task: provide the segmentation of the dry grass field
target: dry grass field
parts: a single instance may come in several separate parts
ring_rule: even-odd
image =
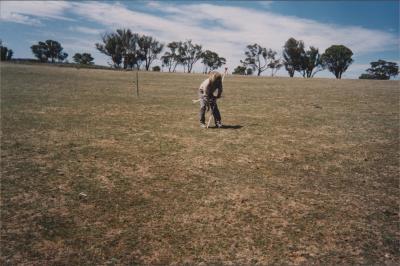
[[[205,76],[198,74],[140,73],[140,98],[134,95],[134,74],[131,72],[1,64],[1,265],[298,265],[398,264],[400,259],[399,204],[399,81],[267,78],[226,76],[224,97],[218,102],[226,128],[199,129],[198,106],[190,101],[196,98],[196,89]]]

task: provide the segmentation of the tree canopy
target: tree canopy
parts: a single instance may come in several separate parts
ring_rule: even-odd
[[[68,54],[64,52],[63,53],[63,48],[59,42],[52,40],[47,40],[44,42],[39,41],[38,44],[34,45],[31,46],[31,49],[34,55],[42,62],[46,62],[50,59],[53,64],[57,59],[60,62],[64,61],[68,56]]]
[[[180,60],[182,65],[183,65],[184,69],[187,67],[187,73],[191,73],[192,70],[195,63],[202,58],[203,51],[202,50],[202,46],[197,44],[193,44],[191,40],[187,40],[189,41],[186,41],[180,46],[181,52],[180,51],[181,56]]]
[[[291,38],[286,41],[283,52],[284,64],[285,68],[288,72],[290,77],[293,77],[295,72],[297,71],[301,71],[302,65],[302,57],[304,54],[304,43],[293,38]]]
[[[181,57],[184,56],[180,53],[183,51],[179,48],[182,47],[182,42],[175,42],[175,41],[168,44],[167,47],[170,51],[166,51],[162,57],[161,56],[162,66],[163,66],[168,68],[168,72],[175,72],[176,70],[177,65],[181,62],[182,62]]]
[[[226,64],[226,59],[222,57],[218,57],[220,56],[215,52],[209,51],[211,50],[206,50],[202,55],[202,62],[204,65],[204,73],[208,73],[208,72],[216,69],[220,67],[225,64]]]
[[[325,69],[325,66],[322,60],[321,61],[321,56],[318,49],[312,46],[310,46],[309,50],[306,50],[303,55],[301,59],[302,65],[301,64],[301,69],[303,76],[309,78],[313,77],[316,73]]]
[[[234,70],[232,74],[237,75],[246,75],[246,66],[242,66],[241,65],[237,66]]]
[[[325,67],[322,63],[318,48],[311,46],[310,45],[309,50],[305,50],[305,46],[303,41],[291,38],[287,40],[284,46],[283,54],[284,60],[284,64],[285,68],[288,72],[290,77],[293,77],[296,71],[300,73],[303,77],[308,78],[314,77],[316,73],[325,69]]]
[[[74,62],[85,65],[90,65],[94,64],[93,60],[94,60],[90,53],[76,53],[73,57]]]
[[[274,61],[277,53],[273,50],[262,47],[256,43],[255,44],[249,45],[246,48],[245,55],[246,57],[244,61],[241,61],[242,64],[247,67],[248,66],[254,70],[257,70],[257,75],[260,76],[262,72],[271,67],[270,63]]]
[[[96,48],[102,53],[110,57],[112,62],[112,66],[116,68],[120,68],[122,63],[124,69],[136,67],[139,68],[141,64],[144,59],[143,53],[141,53],[138,43],[139,39],[139,35],[131,32],[131,30],[127,29],[117,29],[115,33],[107,33],[102,36],[102,43],[96,43]]]
[[[366,70],[369,73],[365,74],[363,74],[358,78],[363,79],[373,79],[384,80],[388,80],[392,77],[396,77],[399,73],[399,69],[398,64],[394,62],[390,62],[383,60],[379,59],[378,61],[372,62],[370,63],[371,67]]]
[[[121,63],[124,69],[136,67],[139,69],[143,64],[146,70],[150,69],[152,63],[157,59],[163,48],[163,45],[154,38],[150,36],[137,34],[128,29],[119,29],[114,33],[109,33],[102,36],[102,43],[96,43],[96,48],[102,53],[111,57],[112,65],[116,68],[121,68]]]
[[[271,70],[271,75],[272,77],[275,76],[275,75],[279,69],[283,66],[283,64],[281,60],[282,59],[275,59],[277,60],[272,60],[268,65],[268,66]]]
[[[188,40],[184,42],[180,41],[179,42],[175,41],[169,43],[166,47],[170,50],[165,52],[161,59],[163,67],[167,67],[169,72],[175,72],[178,65],[182,65],[184,72],[191,73],[196,62],[203,58],[203,53],[202,46],[197,44],[192,43],[192,40]]]
[[[158,54],[160,54],[163,49],[164,45],[159,42],[154,38],[150,36],[143,35],[138,38],[138,42],[140,58],[143,60],[145,67],[146,70],[149,70],[152,63],[158,58]]]
[[[322,64],[327,67],[327,68],[330,72],[334,74],[337,79],[341,79],[342,75],[352,63],[353,61],[352,57],[353,53],[350,49],[343,45],[333,45],[331,46],[325,50],[325,53],[321,56]]]
[[[3,46],[2,41],[1,39],[0,41],[0,61],[6,61],[11,60],[11,59],[13,55],[13,50],[8,48],[9,47]]]

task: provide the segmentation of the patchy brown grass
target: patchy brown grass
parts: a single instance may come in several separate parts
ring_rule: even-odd
[[[140,73],[141,97],[134,97],[134,74],[126,72],[1,64],[1,265],[12,265],[105,265],[138,264],[204,265],[329,264],[399,264],[399,81],[387,81],[226,77],[224,98],[219,103],[226,129],[200,130],[197,119],[198,106],[190,103],[196,96],[196,88],[205,76],[199,75],[156,73]]]

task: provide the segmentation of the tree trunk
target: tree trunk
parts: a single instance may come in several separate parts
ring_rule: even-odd
[[[340,71],[336,70],[335,73],[336,78],[339,79],[340,79]]]
[[[125,69],[127,69],[127,62],[126,58],[124,58],[123,67]]]

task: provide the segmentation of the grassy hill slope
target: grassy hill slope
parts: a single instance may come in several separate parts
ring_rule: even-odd
[[[198,106],[190,101],[196,98],[196,89],[205,75],[140,72],[140,97],[135,97],[134,74],[129,72],[1,64],[1,262],[13,264],[152,264],[298,264],[389,264],[399,261],[399,101],[399,81],[267,78],[226,76],[224,97],[219,102],[225,129],[199,129]]]

